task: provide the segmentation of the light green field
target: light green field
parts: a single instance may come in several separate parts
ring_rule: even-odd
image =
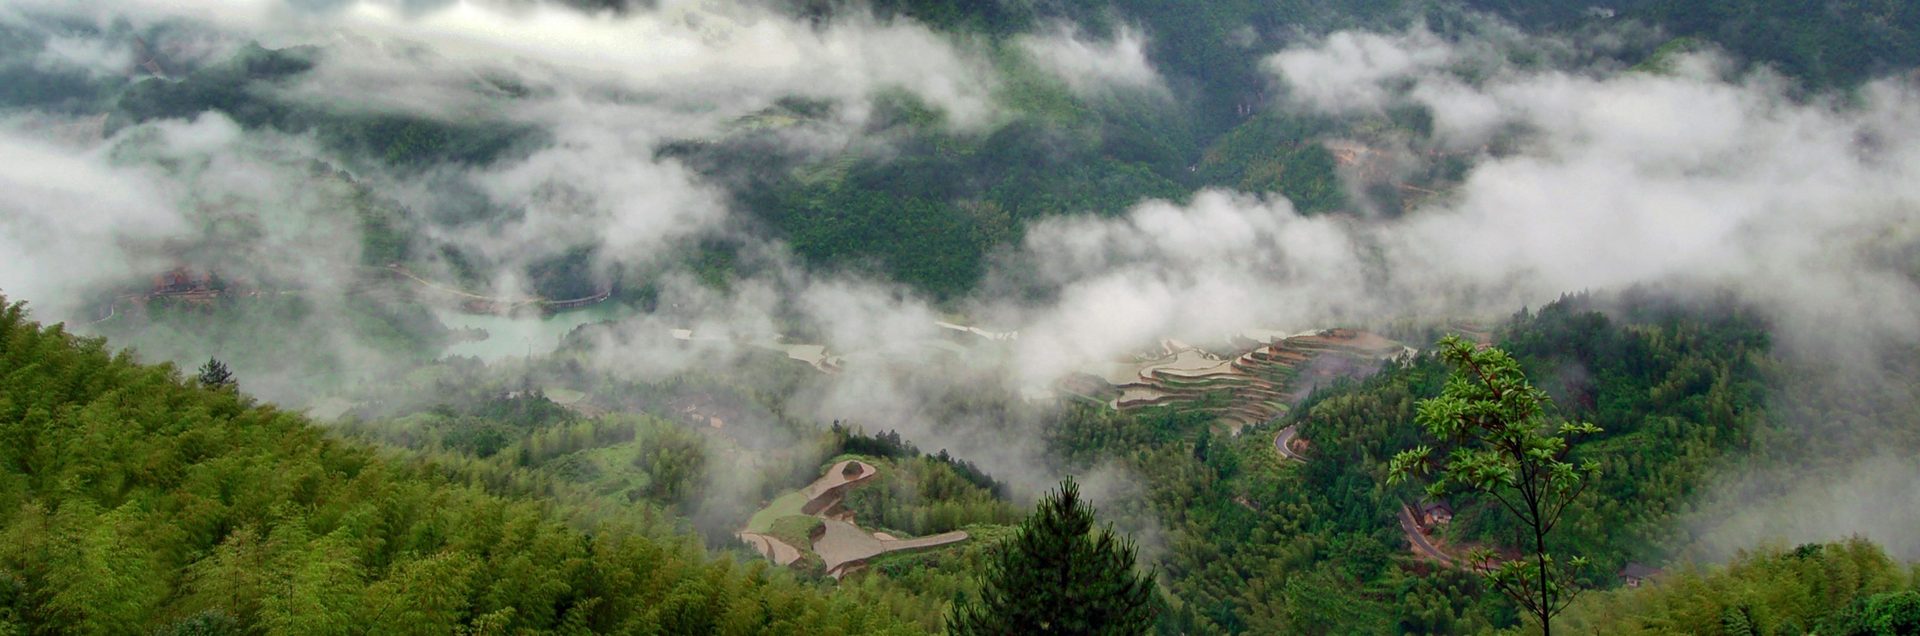
[[[812,552],[812,538],[814,531],[823,526],[823,521],[815,517],[800,515],[794,515],[779,518],[772,522],[770,536],[806,552]]]
[[[749,519],[746,530],[753,533],[770,534],[775,521],[788,516],[802,515],[802,510],[807,500],[802,492],[797,491],[787,493],[774,500],[765,508],[757,512]]]

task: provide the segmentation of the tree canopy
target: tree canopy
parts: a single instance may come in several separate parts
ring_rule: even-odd
[[[1014,634],[1125,635],[1146,633],[1155,622],[1155,586],[1151,575],[1135,572],[1136,546],[1107,527],[1096,529],[1093,509],[1081,498],[1078,484],[1070,477],[1048,496],[1012,537],[997,547],[985,573],[979,601],[956,607],[947,620],[949,633],[964,635]]]
[[[293,414],[185,380],[174,367],[142,365],[104,343],[29,322],[22,304],[0,304],[0,633],[477,633],[912,633],[883,609],[827,598],[762,565],[711,559],[666,518],[635,505],[624,518],[578,528],[551,505],[495,495],[424,462],[383,456],[363,446],[337,441]]]
[[[1435,476],[1426,494],[1439,499],[1463,489],[1486,493],[1518,521],[1524,533],[1515,533],[1514,544],[1528,552],[1519,559],[1500,560],[1488,549],[1466,561],[1486,566],[1489,584],[1514,600],[1538,622],[1543,634],[1552,635],[1552,618],[1571,604],[1579,591],[1578,570],[1588,564],[1583,557],[1557,558],[1547,548],[1547,539],[1569,507],[1589,483],[1582,475],[1597,476],[1598,463],[1590,461],[1578,469],[1566,459],[1572,449],[1567,436],[1597,434],[1601,430],[1589,423],[1560,423],[1543,420],[1547,394],[1531,385],[1515,358],[1495,347],[1481,348],[1453,334],[1439,341],[1439,357],[1455,369],[1440,396],[1420,401],[1415,420],[1433,437],[1450,447],[1444,460],[1433,458],[1435,450],[1424,445],[1395,455],[1389,484],[1410,477]]]

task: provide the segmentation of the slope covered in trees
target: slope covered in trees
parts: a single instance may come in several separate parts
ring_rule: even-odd
[[[677,425],[641,420],[580,420],[538,395],[484,401],[465,411],[429,414],[386,432],[441,460],[411,461],[329,439],[302,419],[187,380],[174,368],[142,366],[94,341],[33,325],[17,304],[0,316],[0,435],[0,622],[20,630],[55,624],[86,630],[343,633],[359,630],[593,630],[879,632],[937,628],[949,602],[970,599],[997,533],[958,553],[887,556],[829,598],[764,565],[712,560],[659,508],[690,496],[681,457],[700,457]],[[1050,432],[1053,447],[1073,467],[1117,460],[1146,479],[1143,493],[1110,503],[1115,518],[1151,517],[1165,530],[1152,540],[1169,603],[1156,628],[1163,633],[1466,633],[1515,624],[1514,609],[1483,588],[1476,575],[1426,564],[1408,554],[1393,515],[1408,494],[1385,485],[1386,457],[1411,444],[1413,404],[1438,392],[1445,368],[1425,360],[1320,394],[1293,417],[1315,448],[1305,465],[1282,460],[1271,446],[1271,426],[1234,438],[1213,437],[1206,418],[1168,410],[1128,416],[1090,406],[1070,411]],[[1739,313],[1630,301],[1600,314],[1582,297],[1517,317],[1501,334],[1562,408],[1594,421],[1621,420],[1582,454],[1605,464],[1596,505],[1571,512],[1569,546],[1601,562],[1590,584],[1609,588],[1611,568],[1632,557],[1659,562],[1662,527],[1712,456],[1739,451],[1765,414],[1748,401],[1766,364],[1766,343]],[[1569,614],[1566,624],[1598,633],[1676,625],[1864,625],[1902,613],[1913,578],[1872,547],[1849,544],[1739,560],[1726,575],[1678,572],[1645,591],[1595,596]],[[948,491],[991,508],[993,483],[950,458],[916,456],[895,438],[838,432],[828,444],[882,458],[922,484],[875,492],[862,513],[918,525],[916,496]],[[1499,538],[1499,525],[1464,499],[1452,535],[1463,540]],[[603,454],[638,470],[617,480],[575,471]],[[553,503],[535,504],[501,493],[544,492]],[[591,492],[620,482],[619,506]],[[601,519],[586,532],[566,522]]]
[[[1837,636],[1876,636],[1920,633],[1920,570],[1908,569],[1871,543],[1859,539],[1828,544],[1805,544],[1792,549],[1765,547],[1743,554],[1724,566],[1667,573],[1653,585],[1591,596],[1573,608],[1562,622],[1578,634],[1723,634],[1730,636],[1813,633]]]
[[[547,505],[487,494],[477,487],[449,480],[434,466],[382,456],[366,448],[334,441],[300,417],[256,404],[239,394],[198,387],[169,366],[142,366],[104,344],[32,323],[17,302],[0,315],[0,588],[0,632],[166,633],[451,633],[596,632],[863,633],[901,630],[892,616],[850,602],[829,600],[762,566],[707,559],[700,547],[663,523],[615,522],[580,531]]]
[[[1389,458],[1422,442],[1414,419],[1417,402],[1440,394],[1448,369],[1426,355],[1367,380],[1320,391],[1282,420],[1223,439],[1208,431],[1208,420],[1172,410],[1123,415],[1093,407],[1073,411],[1051,431],[1056,452],[1084,467],[1117,460],[1144,478],[1145,490],[1107,513],[1152,518],[1165,531],[1160,562],[1171,605],[1161,622],[1162,633],[1474,633],[1518,624],[1515,608],[1472,573],[1441,567],[1413,555],[1397,518],[1402,506],[1421,498],[1417,488],[1388,485]],[[1586,554],[1595,564],[1580,575],[1581,584],[1604,589],[1621,583],[1616,574],[1627,562],[1663,564],[1693,538],[1673,531],[1675,519],[1695,500],[1716,462],[1742,457],[1773,424],[1763,398],[1774,366],[1760,322],[1736,307],[1680,306],[1635,293],[1601,300],[1578,295],[1513,318],[1496,336],[1557,406],[1551,416],[1597,423],[1606,431],[1583,443],[1569,460],[1599,462],[1601,472],[1547,544],[1556,553]],[[1438,534],[1448,545],[1500,547],[1513,541],[1513,522],[1491,501],[1462,496],[1451,502],[1459,516]],[[1305,464],[1282,458],[1273,446],[1276,432],[1291,424],[1312,446]]]

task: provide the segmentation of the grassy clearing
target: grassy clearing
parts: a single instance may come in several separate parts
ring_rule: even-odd
[[[803,551],[811,552],[812,538],[814,531],[824,525],[823,521],[815,517],[802,515],[792,515],[779,518],[772,522],[769,535]]]
[[[807,500],[802,492],[797,491],[787,493],[774,500],[765,508],[754,514],[748,522],[746,531],[772,535],[774,523],[781,518],[792,516],[802,516],[802,509]]]

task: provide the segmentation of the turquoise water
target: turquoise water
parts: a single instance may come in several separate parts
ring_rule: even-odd
[[[625,307],[610,302],[583,309],[557,313],[549,316],[518,316],[476,315],[447,311],[439,312],[438,318],[449,328],[456,330],[475,328],[485,330],[489,336],[483,340],[457,342],[445,349],[442,355],[475,357],[488,362],[513,357],[550,354],[556,349],[565,335],[580,325],[619,319],[631,312]]]

